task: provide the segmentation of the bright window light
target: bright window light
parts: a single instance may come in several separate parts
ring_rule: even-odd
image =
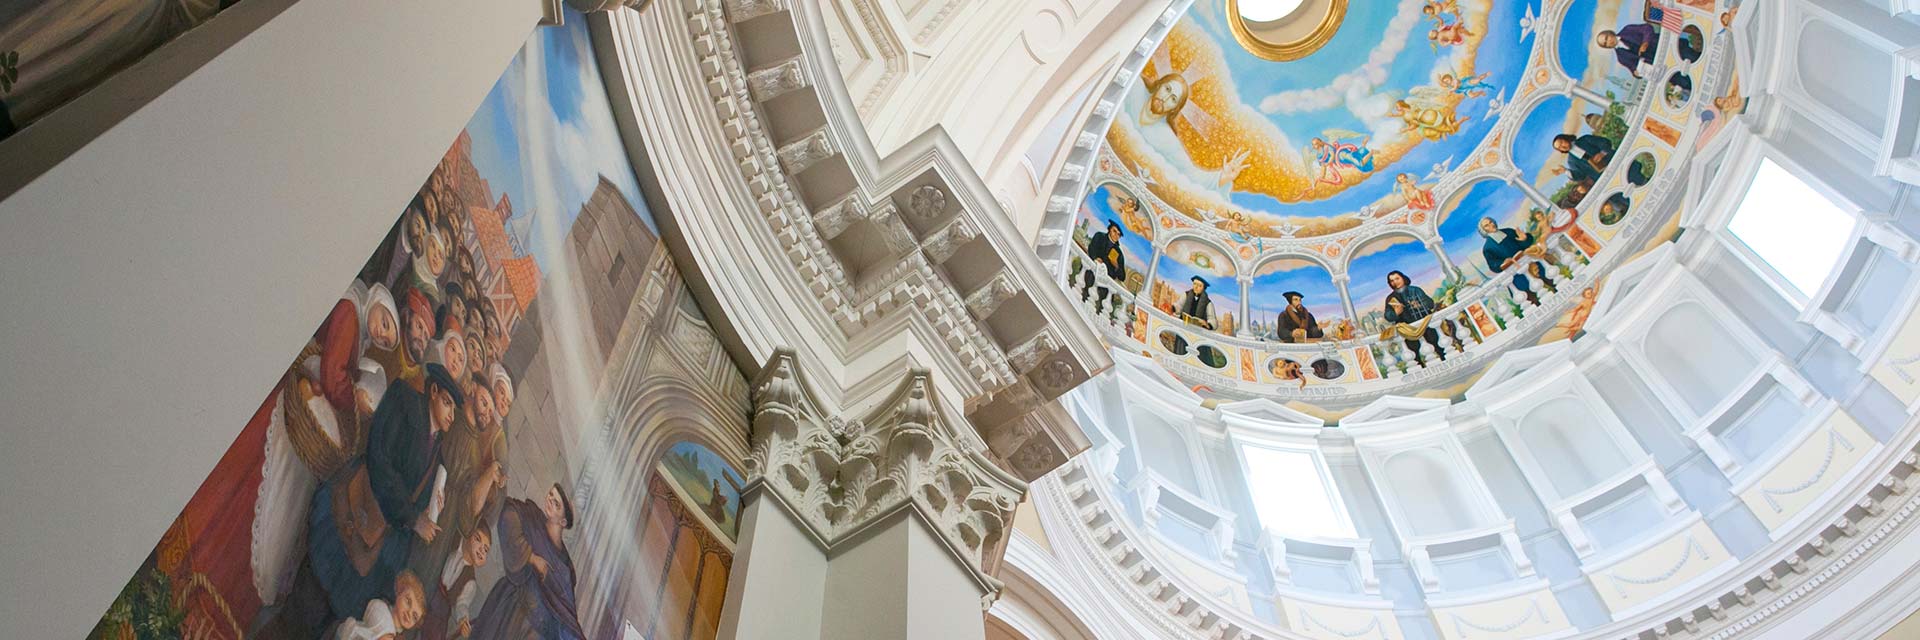
[[[1316,457],[1308,452],[1279,450],[1248,446],[1242,449],[1248,473],[1249,488],[1259,519],[1264,527],[1285,535],[1308,537],[1352,537],[1354,533],[1341,515],[1342,506],[1332,487],[1325,484]]]
[[[1242,19],[1252,22],[1270,22],[1284,18],[1293,13],[1303,4],[1305,0],[1238,0],[1238,10]]]
[[[1729,231],[1769,265],[1805,298],[1818,291],[1836,265],[1852,233],[1855,219],[1792,173],[1768,159],[1763,159],[1753,183],[1729,224]]]

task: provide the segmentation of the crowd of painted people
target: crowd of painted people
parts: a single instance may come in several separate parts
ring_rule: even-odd
[[[482,253],[468,208],[488,204],[465,202],[450,161],[441,165],[284,378],[268,439],[261,503],[254,523],[257,576],[269,601],[248,635],[279,638],[580,638],[573,564],[561,536],[575,521],[569,497],[559,484],[526,499],[507,497],[507,417],[513,405],[514,382],[502,361],[510,346],[511,294],[496,304],[499,274]],[[478,572],[490,562],[503,562],[504,576],[483,591]]]

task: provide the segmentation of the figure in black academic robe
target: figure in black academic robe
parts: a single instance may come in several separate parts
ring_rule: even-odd
[[[439,466],[439,435],[447,426],[434,427],[430,399],[433,393],[447,393],[460,402],[450,375],[436,363],[428,366],[428,391],[423,393],[404,385],[391,385],[371,417],[366,453],[321,486],[314,497],[308,528],[309,562],[320,587],[324,587],[334,620],[359,614],[371,599],[391,599],[395,577],[403,570],[419,536],[413,526],[430,505],[435,468]],[[372,563],[364,574],[355,566],[346,536],[357,535],[353,519],[376,517],[384,521],[385,531],[378,537]],[[344,498],[337,505],[335,493],[349,492],[362,467],[376,508],[373,514],[349,509],[350,513],[337,513],[340,504],[351,505],[356,501]],[[378,525],[366,522],[359,530]]]
[[[1573,148],[1568,152],[1566,166],[1570,179],[1576,182],[1591,184],[1597,181],[1603,171],[1610,161],[1614,148],[1613,142],[1607,138],[1596,134],[1587,134],[1577,138],[1573,143]]]
[[[1189,290],[1185,294],[1179,308],[1182,317],[1199,323],[1206,328],[1211,329],[1215,327],[1215,323],[1210,295],[1203,291],[1198,292]]]
[[[501,548],[508,573],[493,586],[473,624],[472,640],[583,640],[585,635],[578,621],[575,587],[575,568],[563,543],[550,535],[546,514],[534,501],[509,498],[503,508],[499,524]],[[538,556],[547,567],[543,573],[531,559]]]
[[[1615,56],[1620,65],[1639,77],[1638,67],[1642,63],[1652,64],[1657,56],[1659,32],[1653,25],[1644,23],[1625,26],[1615,31],[1618,41],[1614,49]]]
[[[1436,310],[1435,302],[1423,289],[1406,281],[1402,273],[1403,286],[1390,292],[1386,298],[1384,318],[1389,322],[1413,326],[1429,316]],[[1421,337],[1430,344],[1437,355],[1444,361],[1446,351],[1441,347],[1439,331],[1432,327],[1427,327],[1420,337],[1403,337],[1405,344],[1414,354],[1417,362],[1424,364],[1424,358],[1421,354],[1419,344]]]
[[[1123,249],[1118,241],[1110,236],[1111,231],[1091,235],[1087,247],[1087,254],[1097,265],[1104,266],[1105,274],[1116,283],[1125,284],[1126,274]],[[1095,279],[1094,272],[1090,269],[1083,273],[1082,300],[1087,300],[1089,293],[1096,289],[1094,285]],[[1096,288],[1100,297],[1096,302],[1097,307],[1104,304],[1110,292],[1107,287],[1101,286]]]
[[[1538,239],[1511,228],[1497,228],[1493,232],[1484,235],[1483,256],[1489,266],[1496,271],[1503,270],[1511,265],[1511,261],[1517,261],[1525,251],[1536,244]],[[1539,305],[1538,294],[1531,290],[1530,281],[1522,272],[1515,272],[1512,280],[1514,288],[1521,292],[1532,304]]]
[[[1278,337],[1281,341],[1290,343],[1304,341],[1295,336],[1295,332],[1300,331],[1307,340],[1320,339],[1324,337],[1324,333],[1316,319],[1310,311],[1303,306],[1290,305],[1281,311],[1277,321]]]

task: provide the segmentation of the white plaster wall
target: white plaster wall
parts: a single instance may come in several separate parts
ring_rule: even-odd
[[[539,18],[541,4],[532,0],[304,0],[292,6],[0,204],[0,397],[0,464],[9,479],[0,490],[0,617],[10,638],[77,637],[91,626],[213,466],[511,59]]]

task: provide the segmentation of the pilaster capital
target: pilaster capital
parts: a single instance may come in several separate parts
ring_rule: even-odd
[[[998,562],[1015,508],[1028,487],[1020,479],[1001,469],[975,440],[964,439],[938,408],[930,373],[919,368],[906,373],[893,394],[861,415],[830,415],[806,381],[793,351],[780,349],[771,356],[751,386],[753,409],[748,470],[748,490],[757,488],[777,498],[823,549],[829,551],[867,526],[907,509],[918,513],[988,593],[997,591],[1001,583],[989,574]]]

